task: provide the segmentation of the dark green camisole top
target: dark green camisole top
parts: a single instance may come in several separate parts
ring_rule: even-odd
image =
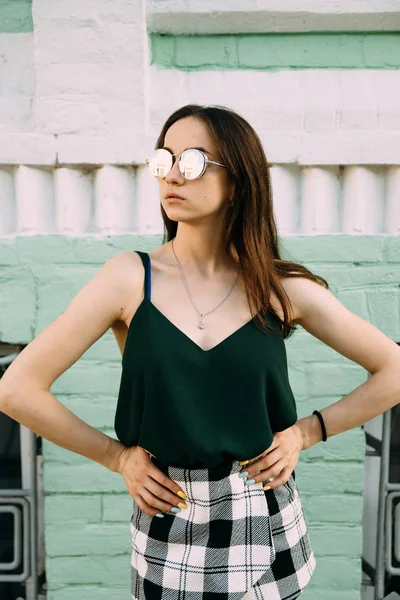
[[[288,379],[286,351],[278,318],[268,312],[266,317],[273,330],[264,334],[252,319],[209,350],[204,350],[163,315],[151,301],[151,264],[149,254],[138,251],[145,268],[145,295],[131,321],[122,358],[122,371],[115,418],[115,431],[119,440],[127,446],[139,445],[165,463],[174,466],[190,468],[209,468],[234,461],[250,459],[260,454],[269,447],[273,440],[273,433],[291,427],[297,420],[296,404]]]

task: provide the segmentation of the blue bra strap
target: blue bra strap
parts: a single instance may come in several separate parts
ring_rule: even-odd
[[[151,267],[150,258],[147,252],[136,250],[135,251],[139,256],[143,264],[145,273],[144,280],[144,289],[145,297],[150,299],[151,295]]]
[[[147,253],[147,277],[146,296],[150,301],[151,297],[151,262],[150,257]]]

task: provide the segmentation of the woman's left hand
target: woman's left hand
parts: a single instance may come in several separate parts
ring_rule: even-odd
[[[248,471],[247,481],[252,480],[256,483],[261,482],[266,482],[263,489],[276,488],[287,482],[298,461],[299,455],[303,447],[304,441],[302,432],[298,424],[294,425],[282,431],[275,433],[272,443],[269,448],[259,455],[261,458],[248,467],[247,463],[257,459],[256,457],[240,463],[242,465],[242,471]],[[267,480],[274,477],[273,481]]]

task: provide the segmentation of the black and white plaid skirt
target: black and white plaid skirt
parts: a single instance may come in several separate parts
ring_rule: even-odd
[[[164,518],[152,517],[140,509],[135,501],[130,525],[132,545],[131,566],[131,588],[132,600],[277,600],[295,600],[310,580],[316,565],[303,513],[301,502],[293,473],[285,484],[275,489],[263,490],[264,481],[247,486],[238,474],[242,469],[238,461],[211,469],[203,468],[189,469],[166,465],[153,456],[153,463],[178,484],[187,493],[187,508],[176,514],[164,512]]]

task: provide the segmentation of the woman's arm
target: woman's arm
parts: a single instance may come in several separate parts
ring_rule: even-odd
[[[118,458],[125,446],[118,441],[104,434],[82,421],[52,395],[49,390],[54,381],[80,358],[88,348],[108,330],[116,320],[123,318],[129,293],[135,288],[135,277],[137,277],[137,289],[140,291],[142,274],[138,267],[136,275],[132,260],[127,260],[126,252],[108,260],[99,271],[75,296],[65,311],[30,342],[7,369],[0,381],[0,410],[31,430],[58,445],[98,462],[111,470],[116,471]]]
[[[373,325],[352,313],[328,290],[318,284],[304,278],[285,278],[282,282],[293,305],[295,313],[295,321],[314,336],[325,343],[344,356],[364,367],[372,376],[340,400],[320,411],[325,423],[327,438],[360,425],[384,412],[400,402],[400,347]],[[301,428],[304,441],[303,450],[310,447],[322,439],[321,427],[316,414],[298,420],[296,424]]]

